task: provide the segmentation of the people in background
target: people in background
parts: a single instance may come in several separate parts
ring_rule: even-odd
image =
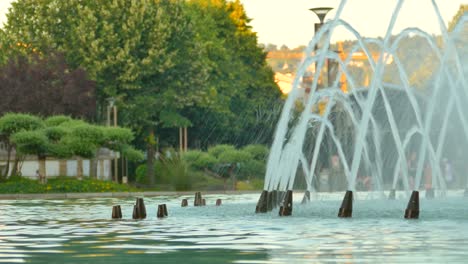
[[[445,181],[446,181],[447,187],[447,188],[451,188],[453,185],[454,181],[454,177],[451,163],[450,162],[447,158],[443,158],[442,163],[442,169]]]
[[[39,170],[36,170],[36,176],[40,183],[45,184],[46,182],[45,175],[42,175]]]

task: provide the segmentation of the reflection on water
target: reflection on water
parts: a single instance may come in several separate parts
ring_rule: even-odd
[[[366,199],[366,195],[356,194],[361,200],[355,200],[352,219],[340,219],[336,217],[342,194],[323,196],[307,205],[294,204],[293,217],[278,217],[276,209],[272,213],[255,215],[254,211],[257,195],[205,195],[208,206],[180,208],[180,202],[184,197],[171,196],[144,198],[149,218],[140,221],[130,220],[135,199],[100,198],[96,199],[12,201],[0,201],[0,262],[17,263],[27,262],[40,263],[135,263],[139,261],[165,263],[186,262],[195,263],[305,263],[316,262],[320,263],[407,262],[463,262],[467,259],[468,211],[465,206],[466,200],[462,198],[460,193],[456,193],[450,198],[435,200],[421,200],[421,215],[419,220],[405,220],[402,216],[408,200],[402,199],[393,201]],[[124,220],[110,220],[111,209],[114,204],[121,204]],[[160,202],[168,205],[169,217],[164,219],[156,218],[157,206]],[[223,198],[223,205],[219,207],[213,206],[217,198]],[[294,200],[300,200],[299,194]]]

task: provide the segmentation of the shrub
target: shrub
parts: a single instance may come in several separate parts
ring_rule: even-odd
[[[38,117],[32,115],[24,114],[8,113],[0,118],[0,134],[11,135],[17,132],[24,131],[35,130],[44,127],[42,120]]]
[[[263,178],[264,177],[266,170],[266,165],[265,161],[252,160],[248,160],[248,161],[242,163],[238,174],[240,179]]]
[[[148,184],[149,182],[149,181],[146,174],[147,174],[147,165],[145,164],[143,164],[138,166],[135,172],[136,176],[136,182],[140,184]]]
[[[187,152],[182,155],[183,160],[189,164],[192,168],[198,170],[202,170],[206,168],[211,168],[218,162],[216,158],[208,153],[197,150],[193,150]]]
[[[252,159],[252,157],[250,153],[241,150],[231,149],[233,150],[228,149],[219,155],[219,159],[218,157],[220,163],[240,163],[245,162],[251,159]]]
[[[72,118],[67,116],[62,115],[58,115],[56,116],[52,116],[44,120],[45,125],[48,127],[52,127],[61,125],[63,123],[68,122],[73,120]]]
[[[250,153],[253,159],[258,160],[266,160],[269,153],[269,149],[265,146],[260,144],[251,144],[253,145],[248,145],[241,149],[244,151]]]
[[[58,141],[65,136],[68,132],[68,130],[63,127],[55,126],[53,127],[48,127],[44,129],[45,134],[49,140],[56,142],[57,141]]]
[[[211,147],[208,149],[208,153],[215,157],[215,158],[219,158],[219,156],[223,153],[228,151],[232,151],[235,150],[235,147],[231,145],[221,144],[219,145],[218,145]]]
[[[0,185],[0,193],[60,193],[83,192],[120,192],[135,191],[136,189],[128,186],[112,182],[86,178],[82,180],[77,180],[76,178],[62,177],[48,179],[47,184],[40,184],[38,181],[20,177],[11,177]]]
[[[188,165],[177,153],[173,153],[168,157],[162,157],[160,161],[162,166],[161,171],[162,174],[167,176],[171,181],[176,191],[185,191],[191,189],[192,183],[189,173],[188,169]]]

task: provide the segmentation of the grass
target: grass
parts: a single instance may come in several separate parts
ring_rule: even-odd
[[[131,185],[120,184],[109,181],[105,181],[87,178],[80,180],[73,177],[60,177],[48,179],[47,184],[42,184],[35,180],[16,176],[0,183],[0,194],[27,194],[50,193],[89,193],[112,192],[128,192],[151,191],[177,191],[177,187],[173,184],[158,184],[151,188],[138,188]],[[191,187],[185,191],[195,190],[200,191],[220,191],[224,190],[224,180],[206,175],[202,173],[195,173],[190,176]],[[249,181],[238,181],[235,188],[239,191],[252,190],[261,190],[263,187],[263,180],[253,180]],[[232,182],[229,178],[226,182],[227,191],[232,188]]]
[[[81,180],[75,178],[65,177],[49,178],[46,184],[42,184],[35,180],[19,177],[12,177],[0,184],[0,193],[4,194],[25,193],[23,194],[32,193],[30,194],[39,193],[82,193],[105,192],[119,192],[138,191],[138,189],[130,186],[112,182],[86,178]]]

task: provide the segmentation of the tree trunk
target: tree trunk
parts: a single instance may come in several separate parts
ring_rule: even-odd
[[[42,179],[38,179],[41,183],[45,183],[47,182],[46,167],[46,156],[44,155],[40,155],[38,156],[39,168],[39,173],[42,177]]]
[[[7,144],[7,162],[5,168],[5,173],[2,173],[1,177],[5,179],[8,178],[8,174],[10,171],[11,155],[12,150],[13,152],[13,146],[9,144]]]
[[[4,173],[2,173],[0,172],[1,173],[1,177],[5,179],[6,177],[7,179],[10,167],[11,155],[12,150],[12,146],[8,144],[7,147],[7,160],[5,169]]]
[[[67,161],[65,160],[59,160],[59,176],[67,176]]]
[[[82,180],[83,176],[83,161],[81,157],[77,157],[77,178],[80,180]]]
[[[97,161],[98,153],[100,151],[96,151],[96,153],[95,157],[90,160],[90,170],[89,172],[90,178],[95,179],[97,179],[98,159]]]
[[[17,153],[15,156],[14,162],[12,167],[10,176],[17,175],[19,175],[18,170],[19,159],[20,159]]]
[[[149,184],[152,186],[156,185],[155,184],[154,166],[155,146],[155,141],[154,132],[152,129],[149,131],[149,135],[147,139],[147,177],[149,180]]]

